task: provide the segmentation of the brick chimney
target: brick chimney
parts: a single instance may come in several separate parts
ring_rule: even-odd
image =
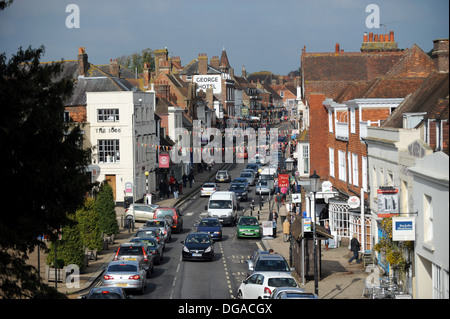
[[[110,74],[115,77],[119,78],[120,76],[120,67],[117,59],[110,59],[109,70],[110,70]]]
[[[433,58],[436,69],[440,72],[449,72],[449,39],[437,39],[433,41],[434,45],[434,47],[432,53],[432,58]]]
[[[169,101],[170,99],[170,86],[168,82],[166,81],[158,81],[154,83],[154,87],[156,94],[157,97],[162,98],[163,98]]]
[[[211,67],[216,68],[214,69],[220,70],[219,57],[217,56],[212,56],[214,57],[210,59],[210,63]]]
[[[336,43],[335,48],[335,53],[339,53],[340,51],[340,47],[339,43]]]
[[[168,61],[168,51],[166,47],[165,49],[161,49],[157,50],[154,51],[155,67],[155,73],[156,77],[160,72],[160,70],[159,68],[161,64],[162,61]]]
[[[143,73],[143,84],[145,88],[148,88],[150,84],[151,79],[150,64],[151,63],[146,62],[145,64],[144,62]]]
[[[81,76],[85,76],[87,72],[89,66],[88,61],[88,56],[85,52],[85,48],[84,47],[80,47],[79,49],[78,56],[78,75]]]
[[[200,53],[198,57],[198,71],[200,75],[206,75],[207,73],[208,65],[208,61],[207,54],[205,53]]]

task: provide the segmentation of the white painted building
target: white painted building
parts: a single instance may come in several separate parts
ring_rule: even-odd
[[[97,177],[97,182],[109,181],[113,189],[116,202],[123,202],[126,196],[134,196],[135,200],[143,199],[145,193],[155,191],[156,187],[155,175],[158,140],[155,119],[155,92],[146,92],[121,91],[117,92],[87,92],[87,121],[90,125],[90,141],[93,148],[91,164],[99,166],[100,171]],[[144,172],[149,172],[148,178]]]
[[[439,151],[417,160],[415,166],[409,168],[414,180],[414,192],[412,197],[414,205],[417,211],[416,224],[415,257],[415,294],[418,299],[449,299],[449,177],[449,156],[444,153]]]

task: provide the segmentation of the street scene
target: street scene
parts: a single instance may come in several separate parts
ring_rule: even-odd
[[[233,314],[279,314],[281,307],[274,299],[289,299],[294,303],[345,300],[368,302],[404,299],[449,299],[449,77],[448,2],[436,0],[433,10],[414,0],[406,7],[425,21],[423,34],[402,27],[415,19],[400,13],[405,1],[370,3],[320,0],[321,5],[339,12],[342,35],[326,36],[333,16],[325,9],[324,29],[289,42],[281,54],[241,44],[239,32],[215,49],[204,39],[191,38],[186,22],[173,24],[187,33],[172,30],[163,16],[190,10],[209,12],[200,5],[174,1],[135,2],[136,12],[152,8],[151,29],[143,35],[135,30],[143,28],[140,12],[130,13],[118,22],[122,27],[111,40],[101,25],[86,33],[94,11],[116,16],[116,9],[87,3],[59,4],[49,11],[45,29],[52,28],[56,10],[62,11],[65,42],[57,43],[45,36],[44,45],[19,46],[13,35],[23,41],[30,41],[15,21],[22,16],[43,16],[36,3],[27,8],[17,1],[0,1],[0,39],[3,53],[0,60],[0,99],[6,113],[0,124],[0,139],[6,154],[2,176],[8,186],[3,202],[17,204],[17,211],[5,211],[0,221],[0,299],[55,299],[68,300],[111,299],[164,300],[173,314],[207,316]],[[287,1],[269,8],[291,11],[302,9],[318,16],[317,5]],[[214,8],[224,13],[230,10],[212,1]],[[251,9],[245,2],[236,16]],[[294,28],[315,27],[303,21]],[[120,40],[124,44],[110,48],[108,43]],[[358,24],[347,11],[360,15]],[[242,55],[245,47],[258,52]],[[91,32],[98,38],[88,41]],[[137,24],[129,30],[130,20]]]

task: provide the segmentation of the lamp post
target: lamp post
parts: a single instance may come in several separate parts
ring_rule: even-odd
[[[318,297],[318,273],[317,260],[316,227],[316,221],[315,210],[316,202],[315,204],[316,198],[316,193],[318,192],[319,188],[320,176],[316,174],[315,170],[313,174],[309,177],[310,183],[311,191],[313,194],[314,205],[311,208],[312,219],[313,227],[313,240],[314,262],[314,281],[315,293]]]

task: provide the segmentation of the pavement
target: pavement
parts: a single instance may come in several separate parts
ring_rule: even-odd
[[[354,263],[349,265],[347,261],[351,257],[347,246],[327,250],[322,249],[322,273],[318,285],[319,299],[361,299],[365,280],[369,275],[361,264]],[[87,268],[78,276],[73,276],[74,280],[68,283],[58,282],[56,286],[59,291],[67,295],[68,299],[75,299],[88,292],[94,282],[103,272],[108,263],[112,261],[116,250],[122,243],[128,241],[133,235],[132,231],[123,227],[123,217],[125,209],[121,207],[115,207],[120,226],[120,232],[115,238],[113,243],[97,254],[97,260],[89,260]],[[179,206],[197,192],[203,183],[211,180],[218,169],[225,169],[228,164],[216,164],[211,172],[206,171],[195,175],[195,181],[191,188],[187,185],[178,199],[172,197],[160,200],[158,195],[153,197],[153,203],[163,206]],[[284,242],[281,223],[279,219],[276,237],[265,237],[260,241],[266,250],[272,249],[289,260],[289,242]],[[297,277],[298,284],[308,292],[314,292],[314,280],[304,280]],[[46,254],[41,251],[39,255],[40,263],[40,274],[45,282],[47,277],[45,260]],[[260,221],[268,221],[269,207],[269,202],[264,202],[260,211]],[[38,254],[36,250],[30,255],[29,263],[38,268]],[[55,286],[54,281],[50,281],[49,286]],[[246,210],[243,215],[249,215],[250,211]],[[259,205],[258,199],[254,201]]]

